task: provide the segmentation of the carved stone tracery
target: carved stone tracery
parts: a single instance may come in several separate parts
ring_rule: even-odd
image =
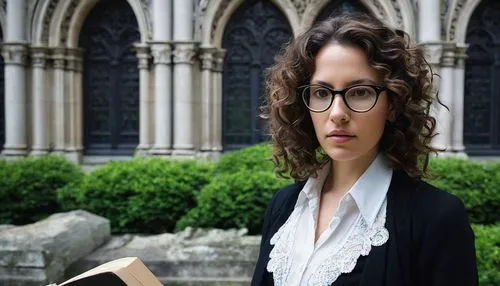
[[[7,65],[26,65],[28,57],[28,49],[26,45],[27,44],[11,43],[3,43],[2,51],[2,55],[4,59],[4,63]]]
[[[42,39],[42,43],[48,43],[49,36],[50,32],[49,33],[51,19],[52,19],[54,12],[58,2],[58,0],[50,0],[43,19]]]
[[[173,57],[173,61],[174,63],[178,63],[193,64],[194,59],[196,54],[195,45],[194,43],[175,43],[174,45],[174,49],[172,53]]]
[[[151,57],[151,50],[148,44],[138,44],[136,45],[135,46],[135,50],[137,55],[138,61],[138,68],[148,70]]]
[[[47,66],[48,54],[48,49],[45,47],[31,47],[31,63],[34,68],[44,68]]]
[[[66,40],[67,40],[70,22],[75,10],[80,2],[81,1],[75,0],[74,0],[70,2],[70,3],[64,14],[64,15],[61,27],[60,42],[62,44],[66,44]]]
[[[170,64],[172,61],[172,49],[169,43],[152,43],[151,48],[154,64]]]
[[[456,36],[456,28],[458,23],[458,19],[460,15],[460,13],[465,5],[467,1],[468,0],[457,0],[457,1],[452,13],[451,24],[449,30],[449,38],[451,41],[455,40]]]

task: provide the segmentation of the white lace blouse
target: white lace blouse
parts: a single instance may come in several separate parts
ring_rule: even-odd
[[[289,218],[271,239],[271,243],[274,247],[270,253],[270,259],[267,266],[267,270],[272,273],[275,286],[312,285],[330,285],[343,273],[348,273],[353,270],[359,257],[368,255],[372,246],[381,246],[388,240],[389,234],[385,227],[386,207],[387,203],[386,196],[392,176],[392,171],[385,156],[381,152],[341,200],[338,208],[328,227],[315,243],[314,239],[319,207],[320,192],[330,169],[329,163],[320,170],[316,178],[309,178],[299,195],[294,209]]]

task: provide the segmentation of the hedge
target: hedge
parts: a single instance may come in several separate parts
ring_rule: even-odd
[[[452,158],[434,159],[430,161],[430,169],[432,178],[427,180],[432,184],[457,196],[462,199],[468,211],[471,222],[481,224],[489,224],[500,223],[500,163],[496,162],[486,162],[488,163]]]
[[[55,156],[44,156],[40,157],[30,157],[8,162],[0,160],[0,224],[11,224],[20,225],[32,223],[62,210],[57,200],[57,190],[71,182],[78,182],[82,179],[84,175],[79,166],[75,165],[63,157]]]
[[[112,233],[155,233],[172,232],[176,223],[187,211],[195,206],[195,198],[198,193],[212,178],[213,164],[189,160],[183,161],[167,160],[159,158],[140,158],[129,161],[111,162],[86,175],[81,184],[71,184],[59,190],[59,198],[65,210],[76,209],[83,209],[110,219]]]
[[[476,238],[476,253],[478,269],[479,281],[480,281],[479,285],[484,286],[496,286],[500,285],[500,223],[495,225],[488,226],[478,225],[472,225]]]
[[[251,170],[266,171],[272,174],[273,170],[273,164],[270,158],[272,154],[272,150],[270,144],[262,143],[253,146],[235,151],[224,153],[217,164],[215,171],[217,174],[224,173],[230,174],[238,171],[247,170]]]
[[[177,223],[176,230],[181,230],[188,226],[197,227],[206,227],[227,229],[230,228],[247,228],[250,234],[257,234],[261,232],[263,216],[268,203],[274,193],[279,189],[291,183],[291,181],[278,179],[271,173],[266,171],[255,171],[243,169],[244,170],[230,174],[222,174],[217,177],[201,191],[197,199],[197,207],[191,210]]]

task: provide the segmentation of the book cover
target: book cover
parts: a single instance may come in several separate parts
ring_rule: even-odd
[[[144,264],[138,257],[126,257],[105,263],[59,284],[52,284],[47,286],[84,286],[97,285],[120,286],[164,286]]]

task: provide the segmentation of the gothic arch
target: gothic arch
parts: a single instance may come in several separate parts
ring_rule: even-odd
[[[222,39],[227,23],[235,11],[243,4],[244,0],[216,0],[209,2],[204,16],[202,28],[202,41],[203,45],[212,45],[217,47],[221,47]],[[300,21],[294,5],[295,2],[301,2],[294,0],[270,0],[285,16],[288,20],[294,34],[299,30]]]
[[[98,0],[73,0],[66,2],[64,13],[61,13],[51,28],[51,36],[53,35],[49,41],[50,45],[53,46],[64,45],[71,48],[77,47],[79,35],[83,23],[91,9],[95,6]],[[140,34],[141,32],[141,42],[145,42],[151,38],[151,23],[148,8],[148,0],[126,0],[133,10],[138,23]]]
[[[33,8],[33,19],[31,22],[31,26],[28,30],[35,45],[44,45],[49,44],[52,46],[61,46],[77,47],[78,37],[81,27],[87,15],[99,0],[40,0]],[[141,41],[144,42],[151,39],[152,24],[149,12],[149,0],[126,0],[132,8],[137,19],[141,36]]]
[[[413,7],[409,0],[393,0],[389,1],[375,0],[359,0],[360,3],[373,15],[382,20],[386,23],[393,26],[406,31],[413,37],[416,35],[415,18]],[[301,29],[306,30],[312,25],[319,14],[332,0],[315,0],[315,5],[308,5],[303,12],[301,25]]]
[[[59,1],[57,0],[40,0],[34,8],[33,16],[33,20],[31,22],[31,28],[29,28],[29,33],[30,31],[32,41],[34,46],[40,46],[48,44],[49,26],[54,13],[56,7]]]
[[[472,14],[481,1],[482,0],[454,0],[451,5],[448,14],[446,18],[446,41],[454,41],[458,43],[465,43],[467,31],[468,24]]]

